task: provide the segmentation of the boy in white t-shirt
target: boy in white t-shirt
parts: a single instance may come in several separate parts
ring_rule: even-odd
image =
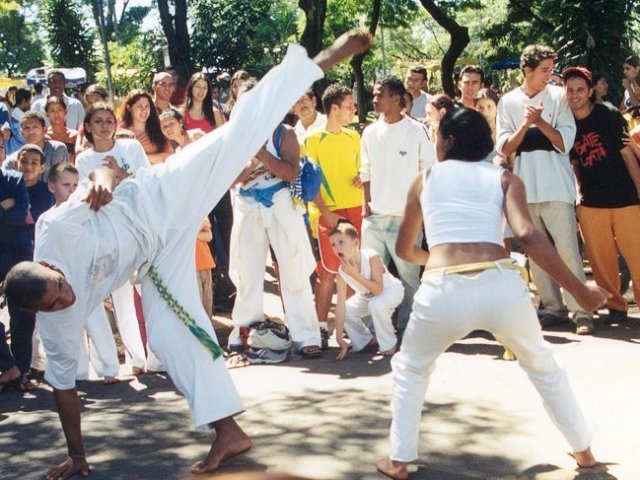
[[[340,261],[337,279],[337,301],[335,313],[335,323],[336,339],[340,347],[339,359],[343,359],[350,347],[355,351],[360,351],[377,343],[381,354],[387,356],[395,354],[397,341],[391,318],[392,313],[402,301],[404,294],[402,283],[389,272],[383,264],[378,253],[372,249],[360,249],[360,242],[357,231],[350,222],[341,221],[329,234],[332,249]],[[367,315],[371,315],[375,331],[375,338],[361,320]],[[354,295],[347,300],[347,285],[355,291]],[[351,344],[347,343],[343,338],[343,326],[349,337]]]

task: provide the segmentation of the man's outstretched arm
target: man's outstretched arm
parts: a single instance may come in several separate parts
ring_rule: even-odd
[[[69,457],[63,462],[56,466],[50,468],[45,476],[45,480],[64,480],[70,478],[79,473],[84,476],[89,475],[89,466],[86,460],[81,431],[81,419],[79,399],[75,388],[68,390],[59,390],[54,388],[54,397],[59,416],[63,429],[67,445]]]
[[[363,30],[350,30],[342,35],[329,47],[320,52],[313,60],[325,73],[335,65],[350,56],[360,54],[368,50],[373,40],[372,34]]]

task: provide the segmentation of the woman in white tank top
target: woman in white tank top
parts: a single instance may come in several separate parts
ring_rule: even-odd
[[[413,311],[399,351],[392,359],[394,382],[390,456],[376,463],[377,470],[393,479],[408,479],[407,463],[417,460],[421,411],[434,362],[451,344],[475,330],[488,330],[512,349],[542,397],[553,422],[567,440],[580,467],[593,467],[596,462],[590,450],[592,429],[573,396],[565,373],[557,363],[550,347],[545,341],[526,287],[502,243],[503,216],[528,255],[577,299],[587,312],[605,304],[607,294],[601,288],[584,286],[566,267],[545,235],[534,228],[528,212],[523,183],[516,175],[483,161],[493,148],[490,126],[478,112],[462,108],[448,114],[441,120],[436,137],[437,165],[414,181],[408,197],[396,247],[398,255],[406,261],[426,266],[422,282],[414,298]],[[415,243],[424,222],[429,251],[423,250]]]

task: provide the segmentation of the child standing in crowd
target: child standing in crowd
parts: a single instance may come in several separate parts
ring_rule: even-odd
[[[36,145],[32,144],[26,144],[18,151],[17,162],[18,169],[22,174],[28,191],[30,203],[30,217],[27,221],[32,224],[32,233],[35,232],[35,225],[40,215],[54,205],[54,197],[48,188],[47,183],[39,180],[40,175],[45,171],[45,155],[42,149]]]
[[[138,170],[150,165],[141,144],[136,139],[115,138],[117,120],[113,108],[106,103],[98,102],[91,105],[87,110],[84,121],[84,131],[86,139],[91,147],[78,154],[76,163],[81,179],[87,178],[93,171],[102,166],[106,166],[114,171],[119,182],[130,176],[135,175]],[[126,363],[135,376],[146,369],[146,357],[142,337],[135,310],[133,285],[127,283],[111,293],[116,320],[126,352]],[[103,307],[99,306],[92,314],[92,318],[86,324],[97,330],[100,325],[103,333],[91,335],[95,342],[99,338],[103,345],[96,345],[98,349],[111,349],[111,332]]]
[[[47,185],[49,190],[54,197],[55,203],[55,207],[66,201],[69,197],[77,188],[79,180],[79,175],[78,171],[73,165],[66,163],[61,163],[55,165],[52,169],[49,176]]]
[[[40,175],[45,171],[45,155],[41,148],[33,144],[25,144],[17,153],[17,168],[22,174],[28,193],[30,205],[26,221],[32,242],[35,236],[35,224],[40,216],[54,204],[54,197],[48,189],[47,183],[39,180]],[[33,352],[33,335],[35,324],[35,315],[29,311],[9,311],[13,324],[20,324],[21,338],[24,342],[22,346],[15,349],[23,353],[16,356],[16,363],[23,375],[20,385],[21,390],[28,391],[35,386],[28,378]],[[16,330],[12,325],[11,330]]]
[[[77,169],[72,165],[68,163],[58,163],[51,169],[47,183],[48,190],[53,195],[55,203],[54,208],[66,201],[75,190],[78,185],[79,178]],[[37,326],[34,331],[32,344],[33,348],[31,363],[31,368],[36,370],[45,371],[45,363],[46,359],[44,349],[41,342]],[[43,215],[47,215],[46,211]]]
[[[355,351],[360,351],[367,347],[373,346],[377,341],[381,355],[389,356],[395,353],[397,340],[391,318],[392,313],[402,301],[404,294],[402,283],[385,268],[378,253],[372,249],[361,249],[357,230],[350,222],[341,221],[329,234],[332,250],[340,260],[337,281],[337,301],[335,317],[336,340],[340,347],[339,359],[343,359],[350,347]],[[371,315],[375,331],[375,339],[362,320],[367,315]],[[351,341],[350,346],[343,338],[343,325]],[[354,290],[355,294],[347,300],[347,285]]]
[[[199,291],[203,306],[210,320],[213,314],[213,305],[214,289],[212,277],[212,270],[216,265],[208,245],[213,236],[211,223],[206,217],[201,224],[196,241],[196,249],[195,260]]]
[[[45,107],[45,113],[50,122],[46,134],[49,139],[62,142],[66,146],[69,156],[69,161],[74,163],[75,159],[75,149],[78,132],[67,127],[65,123],[68,109],[62,97],[50,96],[47,100]]]

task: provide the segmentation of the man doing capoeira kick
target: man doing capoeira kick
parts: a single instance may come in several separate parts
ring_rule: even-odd
[[[49,361],[45,377],[54,389],[54,396],[67,443],[69,457],[62,463],[50,469],[45,478],[49,480],[67,479],[78,473],[85,475],[90,472],[81,435],[80,408],[75,382],[80,339],[86,317],[111,292],[123,284],[137,271],[142,284],[143,306],[150,346],[157,354],[177,387],[188,400],[196,429],[212,424],[216,437],[206,458],[193,467],[193,473],[213,472],[224,460],[250,449],[251,440],[232,417],[243,410],[243,405],[227,371],[210,322],[202,306],[197,288],[194,258],[195,238],[201,221],[222,196],[247,163],[262,147],[286,113],[312,83],[333,65],[351,55],[364,52],[371,43],[370,34],[352,30],[311,61],[301,46],[291,46],[283,62],[269,72],[257,86],[236,104],[231,121],[169,159],[166,163],[138,171],[135,178],[126,179],[116,187],[115,173],[105,167],[98,169],[77,190],[73,196],[37,227],[36,262],[21,262],[9,272],[5,281],[5,293],[9,302],[18,307],[38,311],[38,324]]]

